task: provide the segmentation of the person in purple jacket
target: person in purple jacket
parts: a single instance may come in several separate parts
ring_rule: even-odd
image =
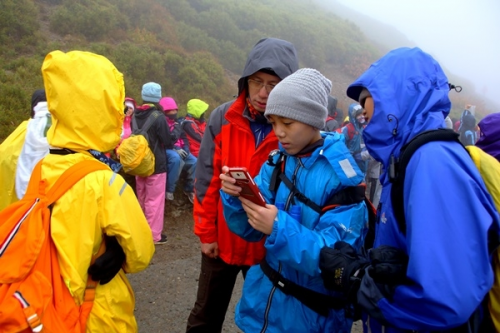
[[[475,145],[480,148],[487,153],[494,157],[500,161],[500,113],[494,113],[487,116],[480,121],[478,125],[480,130],[480,135],[478,140]]]

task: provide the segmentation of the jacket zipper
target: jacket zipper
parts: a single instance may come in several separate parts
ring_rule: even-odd
[[[273,296],[276,290],[276,286],[273,286],[268,297],[266,308],[264,315],[264,324],[262,329],[259,333],[263,333],[267,330],[268,324],[268,317],[270,309]],[[295,184],[296,180],[296,176],[298,173],[298,171],[302,165],[302,163],[300,159],[298,159],[298,162],[295,168],[294,172],[292,176],[292,184],[296,185]],[[286,201],[285,208],[283,210],[288,211],[289,206],[293,196],[294,195],[291,191]],[[279,263],[278,272],[280,275],[282,268],[281,263]]]
[[[260,333],[264,333],[267,329],[268,325],[268,317],[272,301],[273,296],[276,290],[276,288],[273,284],[273,286],[268,297],[266,308],[264,315],[264,324],[260,332]],[[279,263],[278,273],[280,274],[281,272],[282,266],[281,268],[281,263]]]

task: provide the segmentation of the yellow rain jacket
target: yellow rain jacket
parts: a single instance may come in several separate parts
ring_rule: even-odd
[[[479,148],[475,146],[465,146],[479,171],[493,200],[498,212],[500,212],[500,163],[496,159]],[[492,255],[494,274],[495,277],[493,286],[489,292],[489,300],[488,304],[492,320],[497,332],[500,332],[500,247],[498,247]]]
[[[12,203],[18,201],[15,189],[15,184],[17,161],[22,150],[26,134],[28,121],[23,121],[0,145],[0,211],[4,209]]]
[[[95,301],[87,323],[87,332],[137,332],[137,326],[134,315],[135,300],[133,292],[125,274],[141,271],[147,267],[154,253],[154,246],[150,228],[132,190],[120,175],[107,170],[90,173],[75,185],[56,202],[52,210],[51,234],[58,251],[61,274],[76,302],[81,304],[87,280],[87,271],[93,254],[97,253],[103,238],[103,234],[116,237],[125,253],[126,259],[121,271],[108,284],[97,286]],[[104,152],[114,149],[119,142],[123,118],[124,84],[122,75],[108,59],[95,54],[77,51],[66,53],[55,51],[47,55],[42,66],[42,71],[49,109],[54,120],[47,134],[48,143],[54,147],[69,149],[77,153],[63,155],[51,154],[45,157],[42,166],[42,177],[47,179],[49,186],[69,167],[80,161],[94,158],[86,150],[93,149]]]

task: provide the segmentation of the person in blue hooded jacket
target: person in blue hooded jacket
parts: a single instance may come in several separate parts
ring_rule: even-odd
[[[448,95],[448,80],[440,66],[430,55],[417,48],[401,48],[392,51],[376,62],[347,89],[347,95],[362,104],[368,124],[363,133],[364,142],[371,156],[384,165],[384,171],[380,178],[383,186],[376,225],[376,234],[373,251],[388,246],[407,256],[407,263],[399,266],[402,278],[396,278],[391,282],[377,280],[374,275],[377,263],[372,260],[366,269],[353,269],[362,259],[340,255],[342,264],[336,267],[347,272],[357,272],[360,279],[357,301],[364,312],[363,323],[366,332],[478,332],[477,326],[482,320],[483,309],[482,301],[494,282],[488,247],[488,230],[498,228],[499,218],[491,198],[478,171],[466,150],[457,141],[434,141],[421,146],[413,155],[406,169],[403,202],[406,222],[404,230],[400,230],[393,211],[391,196],[392,183],[388,172],[391,168],[391,160],[397,159],[403,146],[420,133],[445,127],[443,119],[448,115],[451,105]],[[343,286],[349,288],[350,275]]]
[[[369,157],[364,146],[362,135],[363,130],[365,126],[365,120],[362,107],[357,103],[352,103],[349,107],[348,111],[349,117],[349,123],[341,128],[341,132],[344,136],[346,145],[353,156],[356,162],[363,173],[366,173],[367,169],[368,163],[367,161]]]
[[[221,197],[223,201],[224,215],[230,230],[248,241],[258,241],[265,238],[266,257],[261,264],[252,266],[248,272],[245,280],[241,299],[236,307],[235,322],[245,332],[351,332],[352,318],[348,317],[343,308],[335,310],[323,306],[325,298],[331,297],[334,293],[325,289],[320,276],[319,257],[320,249],[342,240],[357,248],[361,247],[365,235],[368,213],[365,203],[361,201],[345,205],[320,213],[293,194],[284,180],[274,189],[271,184],[278,160],[284,158],[282,173],[294,188],[319,206],[324,206],[329,198],[347,188],[355,187],[363,181],[363,175],[357,166],[339,133],[320,133],[327,117],[327,100],[331,87],[331,82],[315,69],[302,69],[282,80],[272,91],[269,97],[265,113],[280,143],[280,152],[272,155],[272,162],[264,164],[255,181],[268,204],[264,208],[238,196],[241,188],[235,185],[235,179],[226,174],[229,170],[227,166],[223,167]],[[289,290],[297,288],[308,289],[299,294]],[[313,301],[303,300],[306,293]]]

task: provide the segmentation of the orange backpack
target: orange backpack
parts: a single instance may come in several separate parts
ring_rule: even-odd
[[[92,308],[97,282],[92,281],[89,276],[83,304],[78,307],[61,277],[56,248],[50,234],[51,205],[84,176],[96,170],[110,170],[107,166],[97,161],[83,161],[74,165],[64,172],[52,187],[46,192],[47,182],[41,179],[41,168],[42,160],[36,166],[32,174],[25,196],[19,201],[9,206],[0,212],[0,330],[5,333],[16,332],[45,332],[56,333],[65,332],[84,333],[88,316]],[[104,240],[98,254],[92,258],[92,263],[104,250]]]

